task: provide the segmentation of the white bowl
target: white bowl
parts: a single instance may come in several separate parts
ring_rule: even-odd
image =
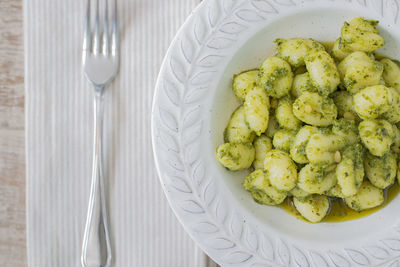
[[[400,27],[399,0],[306,1],[296,0],[223,0],[215,1],[209,0],[200,4],[187,20],[175,38],[166,56],[159,75],[154,98],[152,118],[152,134],[155,159],[162,185],[172,208],[188,233],[209,256],[222,266],[359,266],[400,266],[400,197],[395,198],[388,206],[369,216],[348,222],[311,224],[297,219],[280,208],[258,205],[242,187],[241,183],[247,172],[229,172],[218,164],[215,158],[216,147],[223,142],[223,131],[233,110],[239,105],[231,90],[232,75],[241,71],[258,67],[265,58],[273,54],[275,46],[273,42],[276,38],[309,37],[321,41],[334,41],[339,35],[343,22],[357,16],[380,20],[379,29],[388,43],[378,52],[400,60]]]

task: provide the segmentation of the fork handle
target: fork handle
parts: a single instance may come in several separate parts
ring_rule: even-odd
[[[111,266],[112,256],[109,230],[108,225],[108,218],[106,204],[105,187],[102,162],[102,142],[103,128],[104,106],[104,87],[96,87],[94,101],[94,136],[93,159],[91,185],[87,217],[82,249],[81,262],[83,267],[107,267]]]

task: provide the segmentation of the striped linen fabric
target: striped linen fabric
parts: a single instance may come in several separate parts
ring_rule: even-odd
[[[25,83],[26,87],[27,219],[27,232],[28,264],[32,267],[63,267],[80,266],[80,251],[86,215],[91,173],[93,114],[93,90],[83,75],[81,65],[81,46],[84,21],[85,1],[24,0]],[[118,5],[121,28],[121,65],[119,76],[106,92],[104,146],[105,173],[108,186],[109,210],[115,266],[128,267],[132,266],[149,267],[155,266],[172,267],[216,267],[186,234],[169,207],[160,185],[153,162],[150,133],[150,118],[152,99],[157,74],[169,44],[177,30],[200,0],[119,0]]]

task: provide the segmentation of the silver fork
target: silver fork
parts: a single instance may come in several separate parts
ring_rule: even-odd
[[[105,0],[104,9],[103,28],[100,24],[99,5],[99,0],[95,0],[95,18],[92,32],[90,20],[91,7],[90,0],[88,0],[86,10],[86,25],[83,42],[83,48],[82,57],[83,69],[89,82],[94,86],[94,136],[93,159],[91,185],[87,216],[82,248],[81,261],[83,267],[96,266],[111,266],[112,262],[112,252],[108,222],[108,217],[106,205],[105,190],[102,161],[102,144],[104,108],[104,92],[106,87],[113,81],[117,74],[119,69],[119,38],[117,20],[117,9],[116,0],[113,0],[111,25],[109,25],[108,12],[108,0]]]

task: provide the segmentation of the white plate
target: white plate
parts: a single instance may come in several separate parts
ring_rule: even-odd
[[[380,52],[400,60],[400,27],[399,0],[323,0],[319,1],[283,0],[210,0],[202,3],[187,20],[175,38],[166,56],[160,72],[153,103],[152,132],[155,158],[161,182],[171,206],[187,231],[203,250],[218,263],[224,266],[355,266],[400,266],[400,197],[396,198],[386,207],[367,217],[347,222],[310,224],[297,219],[279,208],[259,205],[254,202],[249,194],[240,186],[246,172],[228,172],[215,161],[215,149],[223,140],[222,133],[231,113],[238,104],[231,90],[232,75],[241,71],[257,67],[268,56],[273,54],[275,38],[310,37],[322,41],[332,41],[338,37],[343,22],[357,16],[380,20],[380,31],[388,43]]]

